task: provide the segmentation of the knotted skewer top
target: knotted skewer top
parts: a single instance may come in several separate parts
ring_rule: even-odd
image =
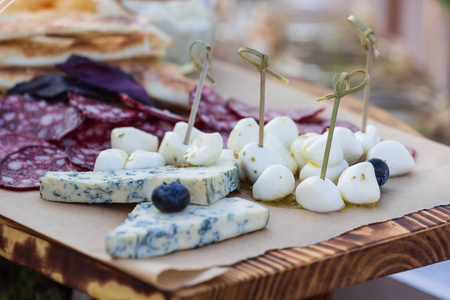
[[[289,80],[278,74],[268,68],[268,63],[269,55],[247,47],[241,47],[238,51],[238,55],[239,55],[241,59],[256,67],[259,73],[263,72],[263,71],[281,81],[286,84],[290,81]],[[248,55],[246,53],[253,55],[261,59],[261,62],[259,63]]]
[[[209,67],[211,66],[212,54],[212,49],[210,45],[209,44],[199,40],[193,42],[190,47],[189,50],[190,56],[194,67],[200,72],[203,70],[203,64],[199,59],[204,50],[205,51],[207,52],[205,54],[208,61],[207,67],[208,71],[206,75],[209,81],[213,84],[215,84],[215,80],[213,79],[209,73]],[[199,46],[195,53],[193,52],[194,48],[195,45],[199,45]]]
[[[375,57],[378,57],[379,53],[377,49],[377,45],[378,41],[375,35],[374,34],[373,30],[367,27],[363,24],[355,17],[352,15],[348,17],[347,21],[353,24],[359,33],[360,35],[360,41],[365,50],[369,50],[369,46],[371,42],[373,45],[373,49]]]
[[[345,96],[362,90],[368,84],[370,79],[368,73],[364,70],[360,69],[348,73],[346,72],[341,73],[338,80],[333,79],[333,83],[334,93],[326,95],[323,97],[317,99],[317,101],[321,101],[336,98],[341,98]],[[356,87],[350,88],[350,79],[355,76],[360,75],[360,74],[364,75],[364,80],[358,85]]]

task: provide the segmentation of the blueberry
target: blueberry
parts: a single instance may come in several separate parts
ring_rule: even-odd
[[[385,161],[382,160],[377,158],[373,158],[367,161],[367,162],[371,163],[374,167],[375,171],[375,174],[378,184],[380,187],[386,183],[389,177],[389,168]]]
[[[184,186],[179,183],[175,182],[168,184],[164,182],[155,188],[152,193],[152,201],[156,208],[162,212],[168,213],[179,212],[185,209],[188,205],[190,201],[190,195],[188,190]]]

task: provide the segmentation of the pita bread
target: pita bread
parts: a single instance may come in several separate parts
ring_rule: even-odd
[[[186,77],[182,72],[178,66],[165,62],[155,62],[151,63],[135,62],[119,62],[117,65],[127,72],[133,75],[138,82],[144,87],[149,95],[156,100],[160,106],[177,107],[185,109],[189,109],[189,92],[197,86],[199,80],[194,80]],[[205,85],[211,87],[210,82],[205,82]]]
[[[95,60],[104,61],[119,60],[138,57],[161,57],[165,55],[167,48],[171,46],[173,42],[171,38],[154,26],[150,24],[148,18],[138,18],[126,16],[114,17],[102,17],[85,14],[81,15],[71,15],[62,19],[45,20],[39,19],[0,19],[0,26],[2,30],[0,36],[0,66],[50,66],[65,61],[70,55],[75,53]]]
[[[0,71],[0,94],[6,93],[7,90],[19,83],[31,80],[32,79],[37,76],[45,74],[52,71],[51,69],[47,69],[43,68],[39,69],[35,68],[2,68]]]

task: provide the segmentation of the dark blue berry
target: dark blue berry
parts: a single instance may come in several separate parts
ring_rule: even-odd
[[[190,195],[188,190],[184,186],[179,183],[175,182],[168,184],[164,182],[155,188],[152,193],[152,201],[156,208],[162,212],[168,213],[179,212],[185,209],[188,205],[190,201]]]
[[[374,167],[375,171],[375,175],[377,179],[378,184],[380,187],[386,183],[389,177],[389,168],[385,161],[382,160],[377,158],[373,158],[367,161],[367,162],[371,163]]]

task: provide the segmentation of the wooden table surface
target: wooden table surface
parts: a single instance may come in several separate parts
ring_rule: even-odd
[[[172,292],[163,292],[124,273],[97,261],[8,219],[0,216],[0,255],[16,263],[33,269],[67,286],[79,290],[99,299],[273,299],[299,299],[320,295],[341,288],[398,272],[412,269],[449,259],[450,255],[450,206],[446,205],[408,215],[395,220],[364,226],[327,241],[301,248],[297,247],[280,250],[272,250],[261,256],[243,261],[231,266],[230,271],[214,279],[204,283]],[[407,132],[418,135],[415,131],[386,112],[373,106],[370,111],[370,118]],[[293,81],[290,85],[314,95],[325,95],[329,90],[299,81]],[[360,100],[349,96],[347,100],[342,102],[341,107],[360,114],[362,107]],[[47,249],[46,260],[35,254],[43,249]]]

